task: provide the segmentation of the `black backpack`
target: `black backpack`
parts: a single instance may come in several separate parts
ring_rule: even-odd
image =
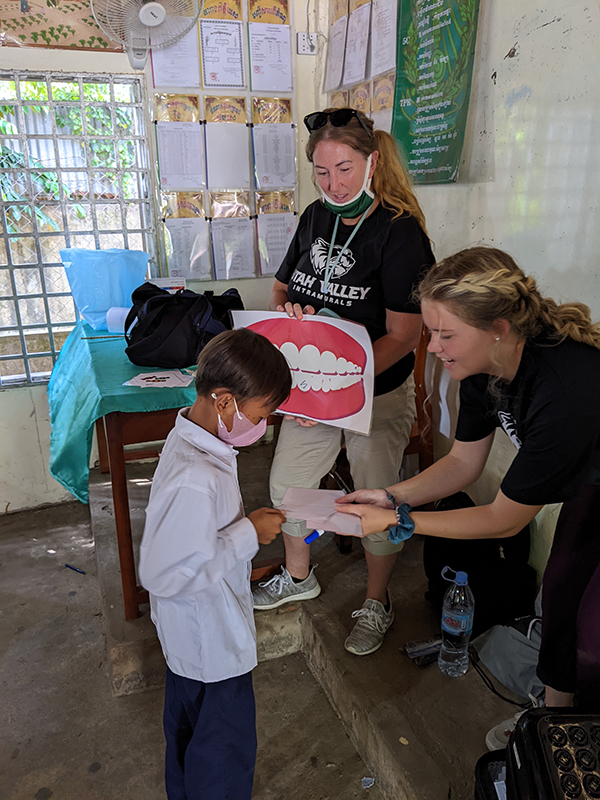
[[[444,595],[450,584],[440,576],[444,566],[450,566],[452,570],[465,571],[468,575],[468,582],[475,599],[474,636],[497,624],[507,624],[515,618],[533,613],[536,591],[536,572],[528,563],[530,548],[530,531],[528,525],[513,537],[497,539],[451,539],[425,536],[423,557],[425,573],[428,579],[428,590],[425,596],[438,616],[441,612]],[[435,511],[443,511],[476,506],[466,492],[459,492],[436,502]]]
[[[131,362],[140,366],[179,368],[195,365],[200,352],[211,338],[231,327],[229,311],[234,310],[243,310],[244,305],[236,288],[228,289],[222,296],[215,296],[209,293],[199,294],[187,289],[180,290],[173,294],[150,283],[146,282],[133,291],[132,299],[133,306],[128,315],[125,324],[125,336],[128,344],[125,351]]]

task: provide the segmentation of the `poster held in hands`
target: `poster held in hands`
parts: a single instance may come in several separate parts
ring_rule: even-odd
[[[279,312],[251,311],[232,311],[233,327],[248,327],[262,334],[280,349],[289,363],[293,382],[291,396],[277,409],[281,413],[306,418],[351,431],[368,434],[371,426],[374,377],[374,366],[372,344],[364,326],[344,319],[307,315],[300,321]]]

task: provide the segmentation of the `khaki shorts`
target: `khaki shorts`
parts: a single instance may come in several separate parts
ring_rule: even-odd
[[[411,374],[404,384],[392,391],[374,398],[372,426],[369,436],[343,430],[321,423],[306,429],[293,420],[283,420],[270,474],[270,491],[273,507],[279,506],[288,487],[318,488],[321,480],[334,465],[344,439],[355,489],[383,488],[397,483],[404,451],[409,441],[410,431],[415,417],[414,382]],[[384,531],[362,538],[364,548],[374,555],[386,555],[399,552],[404,544],[393,545],[388,539],[388,532]],[[286,534],[297,537],[304,537],[310,532],[303,521],[289,519],[281,526]]]

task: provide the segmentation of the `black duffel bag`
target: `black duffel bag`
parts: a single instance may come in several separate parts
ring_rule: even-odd
[[[228,289],[223,295],[199,294],[187,289],[180,290],[173,294],[150,283],[146,282],[133,291],[132,298],[133,306],[128,315],[125,324],[125,336],[128,344],[125,351],[131,362],[140,366],[179,368],[195,365],[201,350],[213,337],[231,327],[230,310],[243,310],[244,305],[236,288]]]

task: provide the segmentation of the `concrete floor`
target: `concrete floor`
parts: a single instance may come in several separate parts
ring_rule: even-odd
[[[161,722],[163,693],[158,689],[120,697],[112,696],[107,672],[104,618],[87,507],[74,503],[13,515],[3,518],[0,539],[0,640],[1,644],[0,701],[5,721],[0,739],[0,800],[164,800],[162,781],[164,749]],[[366,797],[360,781],[371,773],[356,752],[324,694],[312,676],[301,653],[261,663],[254,674],[259,742],[254,794],[255,800],[318,800]],[[369,800],[383,800],[377,785],[367,791]],[[64,567],[66,561],[85,571],[85,576]]]
[[[341,555],[327,534],[313,546],[323,593],[317,600],[259,615],[259,651],[265,651],[260,632],[268,629],[276,645],[282,630],[297,631],[299,652],[261,663],[255,672],[259,745],[254,800],[384,800],[471,800],[476,759],[485,752],[484,735],[491,725],[514,714],[514,708],[493,696],[472,671],[459,680],[444,678],[435,665],[419,671],[400,651],[406,641],[430,636],[440,629],[423,599],[424,585],[419,538],[410,541],[400,558],[391,585],[397,619],[378,653],[359,659],[343,651],[343,641],[353,623],[349,614],[361,605],[366,581],[365,561],[358,541],[350,555]],[[156,659],[159,680],[162,667],[148,613],[133,623],[122,623],[108,487],[104,476],[92,475],[94,542],[87,507],[74,503],[3,517],[0,538],[0,639],[3,656],[0,669],[0,701],[7,720],[0,738],[0,800],[76,800],[163,800],[162,773],[163,745],[161,725],[162,691],[155,689],[114,697],[114,649],[142,639],[142,661]],[[247,511],[267,503],[267,477],[273,448],[263,445],[240,452],[239,471]],[[134,535],[139,538],[153,465],[137,464],[128,466]],[[268,558],[283,551],[279,540],[258,555]],[[362,789],[361,778],[375,776],[374,787]],[[66,562],[86,571],[85,576],[63,567]]]

